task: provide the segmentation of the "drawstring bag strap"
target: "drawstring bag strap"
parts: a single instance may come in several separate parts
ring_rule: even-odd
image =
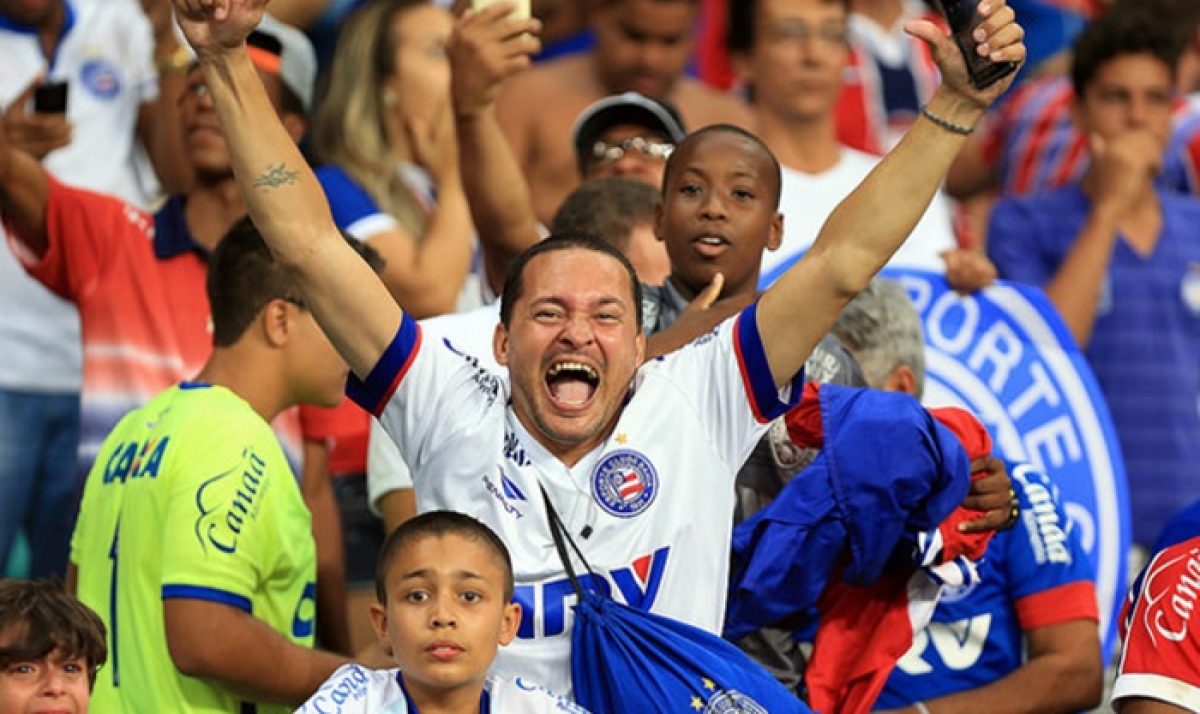
[[[584,590],[578,578],[567,548],[568,543],[588,574],[594,574],[594,572],[579,548],[569,534],[543,486],[539,482],[539,488],[542,494],[547,511],[549,524],[556,550],[576,594],[582,601]]]

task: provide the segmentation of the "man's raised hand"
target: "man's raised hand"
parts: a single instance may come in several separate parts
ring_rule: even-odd
[[[942,75],[942,87],[982,109],[986,108],[1007,90],[1014,80],[1016,73],[1012,73],[983,89],[977,89],[971,84],[964,59],[953,39],[934,23],[926,20],[910,20],[905,26],[905,31],[925,42],[929,47]],[[975,31],[976,51],[993,61],[1023,63],[1026,57],[1026,48],[1023,42],[1024,30],[1016,21],[1015,14],[1004,0],[980,0],[978,10],[983,19]]]
[[[201,58],[207,53],[216,53],[240,47],[253,29],[260,23],[268,0],[173,0],[178,23],[189,43]]]

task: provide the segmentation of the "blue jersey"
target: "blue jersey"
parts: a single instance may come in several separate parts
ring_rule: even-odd
[[[915,636],[911,649],[900,659],[876,705],[880,709],[895,708],[990,684],[1022,665],[1023,631],[1078,619],[1099,619],[1090,563],[1058,500],[1056,489],[1046,475],[1027,465],[1007,464],[1007,468],[1021,503],[1021,516],[1014,528],[995,534],[980,567],[980,582],[963,590],[948,590],[939,602],[929,625]]]
[[[1115,243],[1101,293],[1093,333],[1084,351],[1109,405],[1127,467],[1135,541],[1147,545],[1154,543],[1167,518],[1200,496],[1192,470],[1200,460],[1200,411],[1196,408],[1200,390],[1200,240],[1196,240],[1195,227],[1200,224],[1200,199],[1158,190],[1164,222],[1153,252],[1143,256],[1120,237]],[[988,253],[1002,277],[1043,287],[1061,267],[1089,215],[1090,202],[1077,183],[1052,192],[998,201],[989,226]]]

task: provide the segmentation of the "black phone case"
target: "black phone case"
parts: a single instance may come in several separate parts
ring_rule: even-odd
[[[978,0],[936,0],[939,9],[948,22],[955,41],[964,59],[971,82],[978,89],[982,89],[1017,70],[1018,64],[1013,62],[995,62],[986,57],[980,56],[976,51],[977,43],[971,35],[982,19],[977,10]]]
[[[38,113],[65,113],[67,106],[68,86],[67,82],[50,82],[36,86],[33,99],[34,111]]]

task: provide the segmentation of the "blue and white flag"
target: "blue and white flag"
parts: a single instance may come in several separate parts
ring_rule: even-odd
[[[889,270],[882,275],[903,284],[921,316],[926,342],[926,383],[924,401],[929,406],[957,405],[973,411],[991,432],[997,454],[1010,461],[1027,462],[1049,474],[1058,487],[1071,527],[1075,528],[1095,572],[1105,662],[1115,641],[1115,621],[1126,587],[1126,556],[1132,539],[1125,470],[1115,431],[1104,399],[1082,352],[1078,349],[1054,307],[1039,288],[1001,281],[971,296],[963,296],[950,289],[943,276],[928,272]]]

